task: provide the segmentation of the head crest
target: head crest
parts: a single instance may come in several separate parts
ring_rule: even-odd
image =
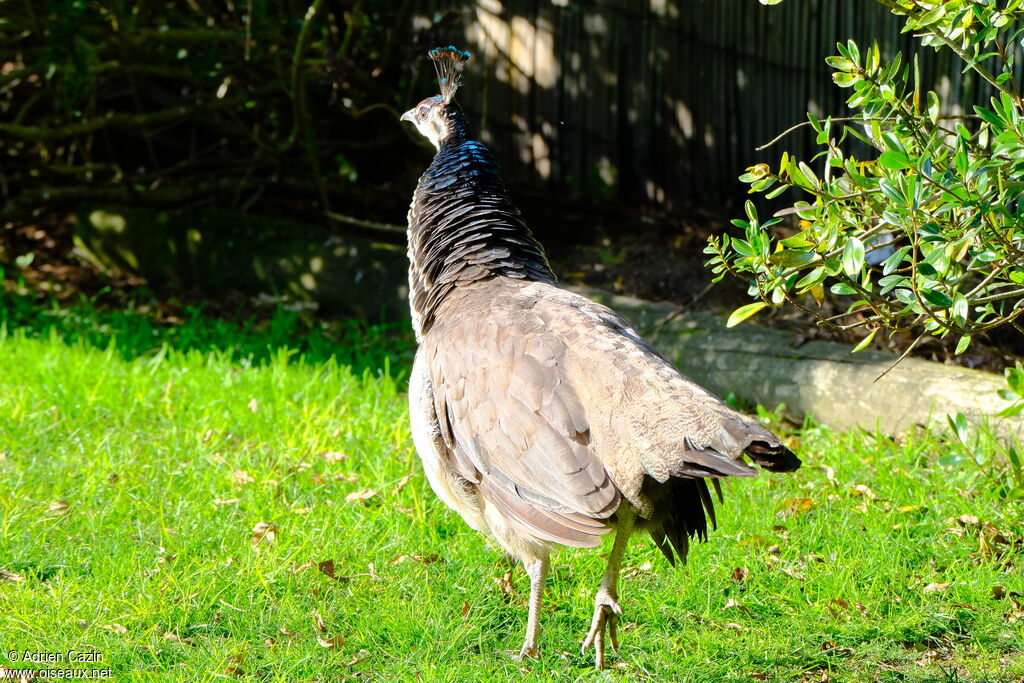
[[[428,52],[429,58],[433,61],[439,84],[441,95],[445,103],[449,103],[454,96],[456,91],[461,84],[461,72],[463,64],[471,58],[470,52],[460,50],[454,46],[434,48]]]

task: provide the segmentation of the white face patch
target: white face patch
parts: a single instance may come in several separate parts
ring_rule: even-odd
[[[448,126],[439,97],[423,100],[417,107],[406,112],[400,117],[404,121],[410,121],[416,126],[417,130],[433,144],[436,149],[440,149],[440,144],[448,134]]]
[[[438,149],[447,132],[447,127],[446,123],[439,114],[439,110],[433,107],[425,120],[416,119],[415,124],[419,132],[423,135]]]

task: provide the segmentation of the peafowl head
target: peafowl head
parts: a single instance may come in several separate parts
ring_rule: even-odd
[[[455,92],[461,84],[461,68],[471,57],[470,52],[460,50],[454,46],[435,48],[427,53],[435,66],[441,94],[425,99],[401,116],[401,120],[412,122],[423,136],[428,138],[437,149],[454,133],[463,134],[466,129],[460,106],[454,101]]]

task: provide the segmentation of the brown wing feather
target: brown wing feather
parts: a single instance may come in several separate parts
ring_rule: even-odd
[[[617,508],[620,496],[602,463],[592,451],[586,413],[564,368],[566,348],[531,312],[509,299],[504,307],[495,305],[495,301],[466,297],[456,316],[442,316],[425,342],[437,414],[445,416],[439,431],[461,475],[471,482],[509,519],[536,537],[575,546],[593,547],[610,528],[605,521]]]

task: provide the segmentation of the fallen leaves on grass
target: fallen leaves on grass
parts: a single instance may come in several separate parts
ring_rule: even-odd
[[[400,493],[406,486],[413,475],[414,474],[410,472],[403,476],[398,482],[393,490],[393,493],[396,494]]]
[[[821,646],[821,651],[832,654],[847,655],[851,655],[855,652],[853,648],[847,647],[840,647],[831,641],[824,641]]]
[[[751,610],[746,606],[732,598],[728,599],[723,608],[724,609],[737,609],[743,613],[747,615],[751,615]]]
[[[339,648],[343,646],[344,642],[343,636],[339,634],[330,635],[328,629],[324,620],[318,611],[314,611],[313,616],[314,627],[317,634],[317,641],[320,646],[326,648]]]
[[[47,508],[47,513],[54,515],[62,515],[68,513],[70,506],[68,501],[61,499],[50,504]]]
[[[781,509],[780,513],[787,516],[806,513],[813,509],[819,503],[816,499],[809,497],[792,497],[782,500]]]
[[[345,502],[349,504],[360,503],[366,504],[371,499],[378,495],[376,491],[372,489],[362,489],[348,494],[345,499]]]
[[[268,522],[261,521],[254,526],[250,540],[253,546],[257,546],[263,542],[271,544],[276,540],[277,530],[276,526]]]
[[[464,600],[461,609],[461,615],[464,620],[469,614],[471,610],[470,604],[469,604],[468,600]]]
[[[330,559],[318,562],[316,564],[319,571],[330,579],[337,581],[341,581],[344,577],[337,576],[335,569],[335,563],[333,559]]]
[[[923,589],[923,593],[927,594],[931,594],[945,592],[949,588],[951,584],[947,582],[933,582],[926,585]]]
[[[326,638],[317,637],[317,641],[320,646],[326,648],[341,648],[344,644],[344,637],[340,634],[336,634]]]
[[[642,565],[627,567],[622,570],[622,576],[625,578],[633,578],[651,571],[653,567],[652,563],[649,561],[645,561]]]
[[[730,577],[735,583],[742,584],[746,582],[750,574],[749,568],[745,566],[741,567],[737,567],[732,570]]]
[[[850,604],[847,600],[841,597],[835,597],[826,604],[826,608],[833,618],[837,618],[849,610]]]
[[[241,668],[245,660],[245,655],[241,653],[237,653],[229,658],[227,664],[228,664],[224,672],[228,675],[242,677],[246,676],[246,672]]]
[[[877,496],[871,488],[864,484],[858,484],[851,487],[850,490],[851,494],[863,497],[869,500],[877,500]]]
[[[341,462],[348,459],[348,455],[344,453],[335,451],[328,451],[320,454],[321,458],[330,463],[336,463]]]
[[[353,657],[352,659],[345,663],[345,666],[350,668],[355,666],[371,656],[369,652],[364,649],[360,649]]]
[[[799,581],[806,581],[806,577],[805,577],[799,572],[795,570],[785,567],[780,567],[780,571],[793,578]]]
[[[234,469],[231,475],[231,480],[236,486],[240,487],[245,485],[254,483],[255,479],[245,470],[239,469]]]
[[[101,625],[99,627],[112,633],[119,635],[125,635],[129,632],[123,625],[115,623],[111,624],[107,624]]]
[[[251,412],[256,413],[259,409],[259,402],[254,398],[247,403],[247,406]]]
[[[191,639],[184,637],[182,637],[176,633],[171,631],[163,631],[162,637],[167,640],[189,646],[194,647],[195,645]],[[157,627],[158,631],[159,627]]]
[[[0,570],[0,581],[15,582],[22,582],[25,580],[23,576],[17,573],[6,570]]]
[[[390,559],[391,564],[398,564],[403,562],[410,561],[426,565],[437,563],[444,563],[448,561],[435,553],[432,553],[427,555],[415,555],[399,554]]]

